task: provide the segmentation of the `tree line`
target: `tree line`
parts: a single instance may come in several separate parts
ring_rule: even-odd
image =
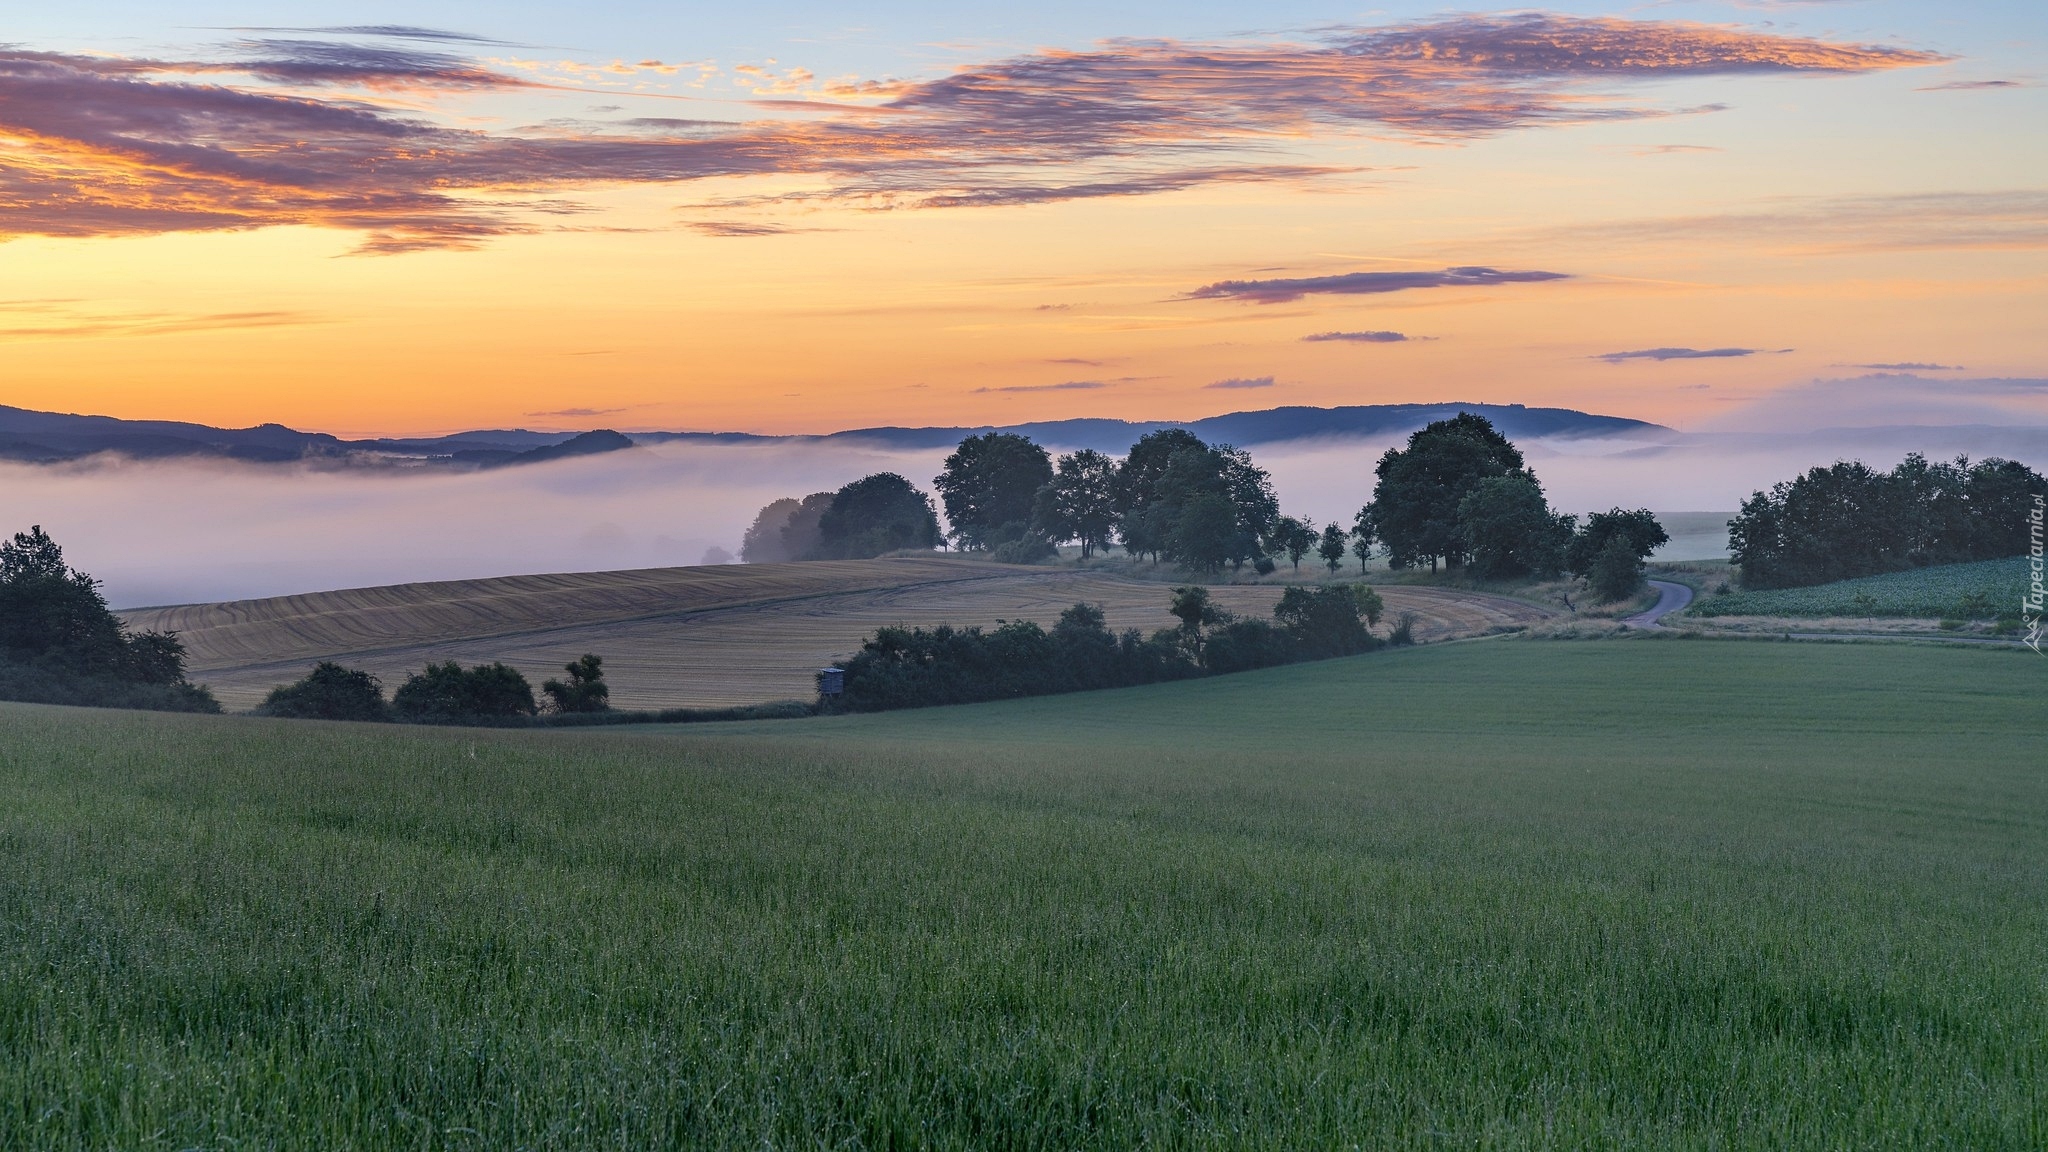
[[[1241,618],[1213,603],[1207,588],[1196,586],[1173,588],[1170,610],[1180,623],[1145,636],[1138,628],[1112,633],[1100,607],[1082,602],[1064,611],[1050,630],[1030,621],[1005,622],[991,629],[942,625],[932,628],[887,627],[879,629],[844,666],[843,692],[825,705],[833,709],[868,711],[983,701],[1156,683],[1364,653],[1388,643],[1411,642],[1406,621],[1388,641],[1370,632],[1385,610],[1380,596],[1361,584],[1286,587],[1269,620]]]
[[[1859,462],[1838,462],[1753,493],[1729,524],[1729,549],[1745,587],[1756,589],[1800,587],[1924,566],[2024,555],[2031,546],[2027,520],[2035,494],[2048,490],[2042,476],[2021,463],[1997,458],[1929,463],[1921,454],[1910,454],[1896,468],[1884,473]]]
[[[1468,566],[1483,579],[1544,578],[1566,571],[1586,577],[1609,599],[1631,595],[1640,588],[1643,560],[1668,538],[1647,509],[1594,514],[1585,524],[1553,511],[1519,451],[1483,417],[1467,413],[1428,425],[1379,459],[1372,498],[1347,526],[1282,515],[1270,476],[1243,449],[1206,443],[1186,429],[1164,429],[1142,436],[1121,459],[1088,448],[1056,457],[1026,436],[996,431],[966,438],[947,458],[935,483],[955,547],[986,551],[1002,562],[1029,562],[1051,556],[1059,545],[1077,544],[1084,559],[1117,544],[1129,554],[1208,575],[1249,565],[1262,574],[1313,555],[1334,574],[1353,555],[1361,565],[1382,554],[1392,568]],[[898,547],[930,547],[940,536],[931,499],[897,474],[871,476],[836,492],[779,500],[763,509],[747,534],[741,556],[750,562],[873,555]],[[851,494],[866,487],[890,492],[888,513],[863,511]]]

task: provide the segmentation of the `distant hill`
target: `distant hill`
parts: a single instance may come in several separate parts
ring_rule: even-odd
[[[1296,406],[1227,414],[1190,421],[1132,421],[1092,418],[1027,423],[1009,426],[877,427],[806,436],[770,436],[747,433],[643,431],[536,432],[522,429],[469,431],[442,437],[351,440],[269,424],[235,430],[177,421],[134,421],[102,416],[48,413],[0,405],[0,458],[47,464],[108,452],[136,458],[210,457],[256,462],[327,461],[373,465],[381,460],[424,462],[455,468],[480,468],[532,463],[663,442],[738,444],[856,440],[909,451],[948,447],[969,435],[993,431],[1015,432],[1061,449],[1089,448],[1120,453],[1144,433],[1181,426],[1210,441],[1243,447],[1320,437],[1401,435],[1464,410],[1485,416],[1510,437],[1659,436],[1673,431],[1649,422],[1564,409],[1452,402],[1323,408]]]

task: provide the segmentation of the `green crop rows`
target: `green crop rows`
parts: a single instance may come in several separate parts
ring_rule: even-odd
[[[2021,557],[1965,564],[1947,565],[1855,579],[1816,587],[1733,593],[1703,598],[1689,611],[1695,616],[1732,616],[1971,618],[1982,619],[2020,615],[2020,602],[2031,578],[2027,558]]]
[[[2039,1148],[2048,1144],[2048,787],[2037,724],[2048,665],[2028,652],[1645,640],[1599,644],[1464,643],[1134,690],[902,713],[657,731],[463,731],[0,707],[0,1147],[46,1149],[1046,1148]]]

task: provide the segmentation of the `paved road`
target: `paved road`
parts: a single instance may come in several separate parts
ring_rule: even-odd
[[[1623,623],[1631,627],[1647,629],[1660,629],[1662,617],[1686,608],[1692,601],[1695,593],[1689,586],[1679,583],[1652,579],[1647,582],[1660,593],[1657,602],[1648,610],[1624,619]]]

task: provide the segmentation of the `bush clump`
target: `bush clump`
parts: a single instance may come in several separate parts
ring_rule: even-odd
[[[389,718],[389,709],[379,680],[365,671],[347,668],[330,661],[322,661],[300,681],[274,688],[257,710],[259,714],[284,718],[350,721],[381,721]]]
[[[422,672],[410,675],[392,696],[392,710],[399,719],[420,723],[472,724],[516,721],[533,716],[538,710],[530,684],[518,670],[500,662],[465,669],[452,659],[442,664],[428,664]]]

